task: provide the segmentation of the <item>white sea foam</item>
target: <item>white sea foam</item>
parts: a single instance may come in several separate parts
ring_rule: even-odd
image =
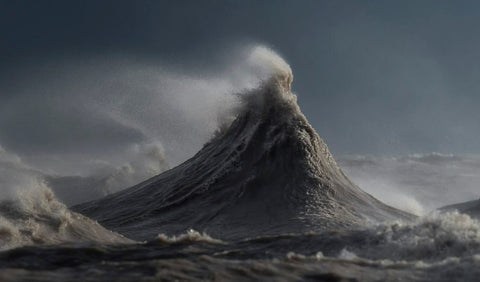
[[[227,244],[223,241],[218,239],[213,238],[207,234],[205,233],[201,233],[195,230],[191,229],[189,229],[186,233],[178,235],[170,236],[164,235],[166,234],[158,234],[154,241],[156,242],[167,243],[179,243],[186,242],[184,243],[200,242],[204,242],[214,244]]]
[[[368,246],[363,250],[361,255],[394,259],[407,259],[441,260],[450,257],[456,257],[471,256],[477,253],[480,248],[480,222],[466,215],[455,212],[450,212],[446,213],[432,213],[426,216],[421,217],[413,223],[399,223],[381,224],[371,229],[367,236],[371,236],[372,241],[379,242]]]

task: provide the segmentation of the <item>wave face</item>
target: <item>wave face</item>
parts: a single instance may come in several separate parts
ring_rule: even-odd
[[[133,187],[96,201],[77,206],[72,209],[95,219],[108,228],[135,239],[152,239],[157,233],[178,234],[192,228],[209,233],[219,238],[229,238],[283,232],[293,232],[352,227],[370,221],[398,219],[411,219],[411,215],[387,206],[363,191],[349,180],[336,163],[325,144],[318,136],[299,109],[290,87],[293,78],[290,68],[284,61],[277,57],[273,64],[273,73],[258,89],[239,95],[243,105],[237,109],[237,117],[226,129],[222,130],[193,157],[177,167]]]

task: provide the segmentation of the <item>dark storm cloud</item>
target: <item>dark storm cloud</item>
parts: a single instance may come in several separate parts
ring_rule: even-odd
[[[258,42],[267,44],[282,54],[292,66],[295,75],[294,86],[299,95],[299,102],[310,121],[336,153],[403,153],[437,151],[467,153],[480,151],[477,143],[480,127],[478,121],[479,90],[480,41],[477,35],[480,24],[480,4],[468,1],[208,1],[0,1],[0,51],[1,97],[16,96],[14,82],[22,81],[24,67],[59,58],[98,57],[113,54],[126,54],[140,61],[154,62],[158,61],[182,64],[187,70],[217,71],[231,47],[244,42]],[[20,138],[12,120],[3,118],[1,139],[13,145]],[[135,139],[138,134],[127,129],[113,129],[105,134],[115,139]],[[40,71],[31,75],[35,77],[51,76]],[[21,130],[35,130],[30,123]]]

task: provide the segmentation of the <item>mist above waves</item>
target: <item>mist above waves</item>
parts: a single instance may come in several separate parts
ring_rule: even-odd
[[[398,208],[420,215],[427,213],[434,209],[450,204],[474,200],[480,197],[479,187],[480,181],[480,157],[476,155],[457,155],[434,153],[428,154],[417,154],[393,157],[381,156],[343,156],[336,159],[349,177],[363,189],[386,203]]]
[[[2,181],[1,195],[9,195],[11,191],[21,190],[26,191],[40,183],[51,186],[62,201],[70,205],[98,198],[136,184],[175,166],[193,155],[213,136],[215,131],[231,122],[239,105],[238,92],[256,87],[262,80],[267,78],[272,69],[279,67],[280,60],[273,58],[268,48],[256,45],[244,45],[217,55],[224,64],[213,65],[208,69],[185,69],[185,66],[142,61],[126,56],[111,56],[106,58],[70,59],[59,58],[34,64],[20,66],[11,73],[11,81],[0,88],[8,97],[0,107],[0,145],[4,147],[0,153],[0,169]]]

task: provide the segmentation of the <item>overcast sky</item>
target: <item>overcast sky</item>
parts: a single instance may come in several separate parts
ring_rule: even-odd
[[[62,108],[54,102],[39,111],[35,101],[51,98],[41,84],[61,81],[61,91],[75,92],[80,96],[92,87],[82,88],[82,80],[65,87],[75,74],[65,75],[62,63],[75,61],[90,62],[83,71],[113,68],[119,63],[106,67],[104,62],[95,68],[96,59],[125,56],[141,64],[171,64],[191,72],[221,69],[229,50],[243,44],[259,43],[271,47],[291,65],[294,75],[294,87],[300,106],[310,122],[335,154],[399,154],[436,152],[451,153],[480,153],[479,93],[480,73],[480,3],[473,1],[294,1],[138,1],[10,1],[0,0],[0,117],[0,146],[19,152],[28,152],[57,146],[66,148],[73,140],[84,140],[85,147],[105,147],[110,140],[139,141],[142,137],[121,127],[105,126],[99,120],[92,128],[88,119],[69,108],[62,110],[64,115],[72,115],[68,122],[59,122],[56,114],[60,110],[49,111],[49,107]],[[57,133],[74,126],[85,128],[77,136]],[[110,89],[122,89],[118,85]]]

